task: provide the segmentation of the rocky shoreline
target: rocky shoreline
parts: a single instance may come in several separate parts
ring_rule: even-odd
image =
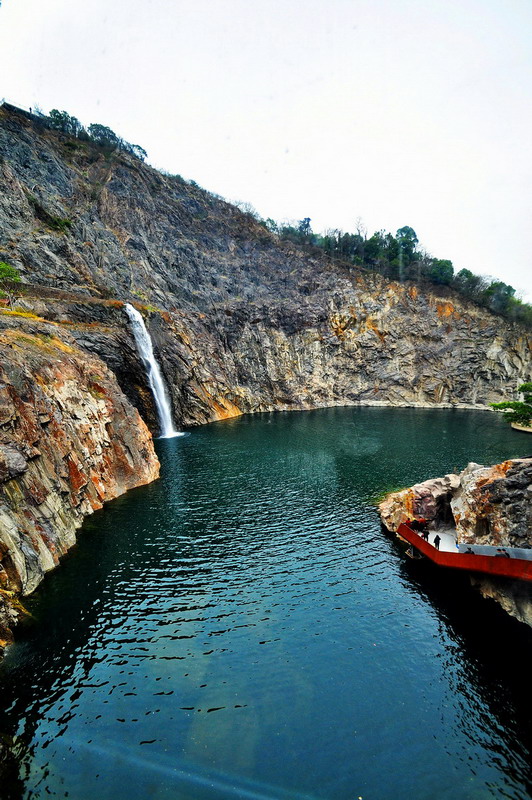
[[[449,474],[441,478],[431,479],[398,492],[390,493],[378,506],[383,525],[391,532],[397,532],[400,524],[412,520],[427,520],[430,528],[435,531],[453,528],[458,544],[532,549],[532,457],[509,460],[489,467],[470,462],[460,474]],[[532,627],[532,588],[529,583],[471,573],[471,580],[484,596],[496,600],[507,613]]]

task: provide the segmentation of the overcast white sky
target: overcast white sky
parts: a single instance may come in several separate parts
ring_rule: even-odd
[[[369,231],[412,225],[424,247],[436,257],[453,259],[456,270],[464,267],[508,281],[532,302],[532,46],[532,0],[244,0],[4,0],[0,9],[1,96],[24,106],[65,109],[85,123],[100,122],[148,151],[150,163],[194,180],[229,199],[248,201],[262,214],[279,220],[311,217],[316,232],[329,227],[354,230],[356,217],[362,217]]]

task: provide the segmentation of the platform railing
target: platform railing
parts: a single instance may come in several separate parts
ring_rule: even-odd
[[[503,551],[502,555],[506,554],[511,558],[523,560],[532,561],[532,548],[522,548],[503,545],[486,545],[463,543],[456,543],[456,552],[462,554],[469,554],[487,556],[501,556],[501,551]],[[443,533],[451,534],[456,538],[456,529],[446,528]],[[408,527],[416,534],[421,535],[420,531],[410,526],[407,521]],[[429,530],[431,533],[438,534],[438,528]]]
[[[495,556],[502,550],[512,558],[524,560],[532,561],[532,548],[519,548],[502,545],[496,546],[459,543],[456,550],[460,553],[472,553],[476,555]]]

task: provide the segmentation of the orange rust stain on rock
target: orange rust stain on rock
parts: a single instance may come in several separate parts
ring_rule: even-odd
[[[99,475],[92,470],[90,477],[93,484],[96,490],[98,497],[100,501],[104,501],[106,498],[106,490],[105,486],[101,480]],[[93,508],[96,508],[94,501],[92,504]]]
[[[238,407],[230,401],[225,398],[223,398],[224,405],[222,405],[216,401],[211,400],[212,406],[216,412],[218,419],[226,419],[236,417],[241,415],[242,413]]]
[[[506,475],[507,471],[513,466],[513,462],[512,460],[508,460],[503,462],[499,465],[496,466],[498,466],[500,470],[502,475]]]
[[[191,347],[191,340],[190,338],[184,330],[180,329],[179,330],[175,329],[174,330],[174,331],[177,337],[182,343],[183,344],[188,347]]]
[[[403,521],[415,517],[414,500],[414,492],[410,489],[406,489],[390,493],[383,502],[385,503],[390,502],[397,506],[400,510],[401,516]]]
[[[436,305],[437,313],[440,318],[449,317],[455,312],[455,308],[453,304],[449,302],[438,302]]]
[[[196,384],[195,388],[197,394],[203,397],[207,402],[210,408],[214,411],[216,420],[227,419],[242,415],[242,411],[231,401],[227,398],[219,396],[215,399],[211,393],[203,386]]]
[[[66,461],[68,469],[70,482],[72,488],[76,493],[87,484],[87,478],[80,470],[73,456],[67,456]]]
[[[499,464],[492,466],[490,474],[478,480],[476,487],[479,489],[489,484],[498,479],[503,478],[511,467],[513,462],[510,459]]]
[[[37,504],[41,504],[45,501],[49,494],[49,490],[40,482],[32,481],[27,488],[28,493],[33,499]]]
[[[376,335],[382,343],[385,341],[385,334],[379,330],[375,323],[371,318],[366,321],[366,328],[376,334]]]
[[[97,380],[91,380],[88,385],[88,387],[90,392],[96,394],[96,396],[102,398],[106,397],[108,393],[103,385]]]
[[[44,531],[38,535],[43,543],[50,553],[53,559],[55,564],[58,564],[60,556],[65,552],[66,552],[66,548],[58,548],[55,542]]]
[[[344,328],[339,324],[333,324],[332,327],[332,332],[333,332],[335,336],[341,340],[345,340],[345,335]]]
[[[353,327],[357,320],[356,316],[355,316],[353,307],[350,307],[351,316],[343,314],[333,314],[330,319],[331,331],[343,342],[346,338],[346,332]]]

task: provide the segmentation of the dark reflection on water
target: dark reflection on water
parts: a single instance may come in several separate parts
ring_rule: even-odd
[[[527,435],[513,432],[495,415],[474,412],[368,408],[262,415],[212,425],[158,445],[163,466],[161,480],[117,500],[87,522],[77,548],[29,601],[36,621],[23,629],[0,670],[4,746],[3,797],[140,798],[210,799],[215,798],[456,798],[529,797],[531,736],[529,663],[532,652],[532,632],[471,590],[466,577],[405,561],[395,541],[383,535],[371,501],[381,492],[462,467],[470,460],[491,463],[528,452]]]

